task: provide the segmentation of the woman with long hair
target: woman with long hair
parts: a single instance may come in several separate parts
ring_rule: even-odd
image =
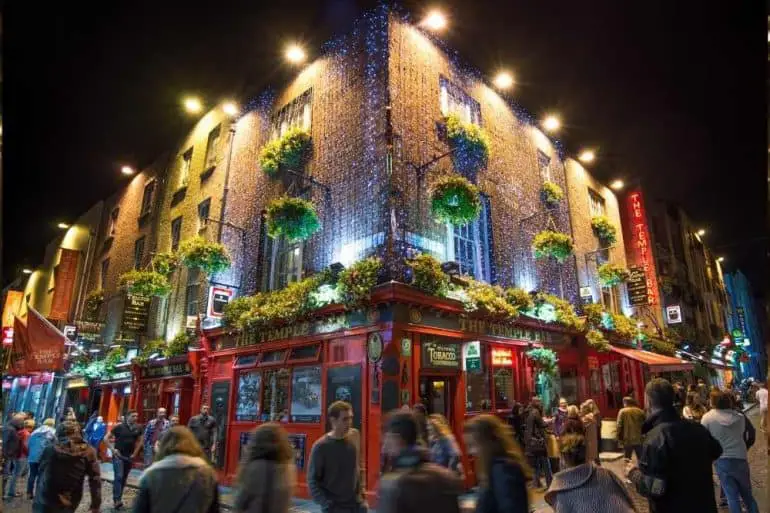
[[[701,402],[700,395],[696,392],[690,392],[687,396],[685,405],[682,412],[683,419],[692,420],[696,422],[700,422],[702,417],[707,411],[706,407]]]
[[[261,425],[253,432],[240,465],[236,482],[237,493],[234,505],[235,510],[240,513],[287,513],[290,507],[295,478],[294,451],[289,441],[286,431],[277,423],[267,423]]]
[[[595,463],[599,460],[598,429],[598,425],[592,405],[589,401],[585,401],[580,408],[581,417],[585,430],[585,440],[587,460]]]
[[[585,435],[585,428],[580,417],[580,411],[577,405],[569,405],[567,411],[567,418],[564,424],[562,435],[573,434]]]
[[[482,414],[468,421],[464,427],[464,439],[469,455],[475,456],[476,472],[480,485],[480,490],[475,509],[476,513],[529,513],[529,499],[526,484],[531,477],[532,473],[519,446],[514,440],[509,426],[494,415]]]
[[[430,414],[427,419],[427,428],[431,459],[432,462],[449,469],[461,477],[462,475],[461,452],[447,420],[443,415],[437,414]]]
[[[154,463],[146,469],[140,481],[138,496],[134,506],[134,513],[219,513],[219,502],[216,473],[205,458],[203,450],[192,432],[185,426],[175,426],[162,435]]]

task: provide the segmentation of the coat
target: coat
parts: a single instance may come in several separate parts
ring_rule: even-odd
[[[587,414],[582,418],[585,430],[586,452],[586,461],[595,461],[599,459],[598,430],[598,425],[593,415],[594,414]]]
[[[617,421],[617,437],[618,441],[625,446],[636,446],[642,444],[642,426],[645,420],[645,414],[639,407],[623,407],[618,414]]]
[[[529,408],[525,424],[525,433],[524,437],[525,447],[525,452],[527,456],[536,457],[541,456],[546,458],[547,454],[545,439],[546,435],[546,425],[538,409],[534,408]]]
[[[585,436],[585,426],[580,418],[573,417],[569,417],[565,420],[562,431],[562,436],[569,434],[577,434]]]
[[[419,447],[406,448],[398,457],[393,459],[391,472],[386,473],[380,481],[379,496],[377,507],[377,513],[423,513],[429,511],[448,513],[459,513],[459,498],[463,491],[462,482],[458,476],[447,469],[430,462],[428,452]]]
[[[283,464],[264,459],[248,461],[240,471],[237,494],[234,503],[234,510],[239,513],[288,513],[290,509],[291,499],[295,484],[295,467],[294,462]]]
[[[28,441],[28,459],[29,463],[39,463],[42,457],[43,452],[46,447],[53,444],[56,440],[55,435],[55,429],[49,426],[43,425],[33,431]]]
[[[22,421],[17,419],[11,419],[3,426],[2,433],[2,453],[4,459],[17,459],[21,457],[23,444],[22,442],[20,433],[24,427]]]
[[[529,501],[526,478],[520,466],[512,461],[499,458],[493,461],[490,470],[490,474],[485,485],[480,488],[475,513],[529,513]],[[435,508],[426,511],[441,511]]]
[[[712,464],[722,453],[721,446],[702,425],[681,419],[673,407],[656,412],[645,421],[642,431],[645,436],[638,468],[631,470],[628,477],[640,493],[649,499],[651,513],[682,513],[686,512],[717,513],[713,484]]]
[[[213,468],[202,458],[179,454],[172,454],[153,464],[144,472],[139,484],[139,491],[134,507],[134,513],[219,513],[219,501],[216,474]]]
[[[555,474],[552,482],[544,497],[547,503],[554,508],[554,513],[632,513],[636,512],[631,496],[625,486],[613,472],[597,466],[591,462],[567,469]]]
[[[87,476],[90,490],[90,509],[99,509],[101,504],[101,486],[100,465],[95,452],[78,434],[65,439],[58,440],[55,444],[47,446],[44,450],[39,465],[39,479],[33,506],[44,511],[76,511],[82,499],[83,493],[83,481]]]
[[[432,462],[448,469],[461,476],[462,471],[460,449],[451,434],[450,436],[444,436],[433,441],[430,446],[430,458]]]

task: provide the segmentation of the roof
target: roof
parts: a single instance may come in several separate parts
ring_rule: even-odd
[[[694,369],[694,364],[690,362],[673,357],[638,349],[616,347],[612,345],[611,350],[615,352],[649,366],[651,371],[658,372],[685,371]]]

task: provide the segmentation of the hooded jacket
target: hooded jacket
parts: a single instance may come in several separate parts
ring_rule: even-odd
[[[180,454],[172,454],[153,464],[144,472],[139,484],[139,491],[134,508],[134,513],[218,513],[220,508],[215,470],[202,458]]]
[[[90,509],[97,510],[101,507],[101,489],[100,466],[94,450],[78,434],[67,438],[58,440],[55,444],[47,446],[44,450],[40,461],[39,478],[39,483],[34,501],[35,505],[46,511],[76,510],[81,501],[83,493],[83,477],[88,477],[91,501]]]
[[[631,496],[621,481],[613,472],[590,463],[586,463],[556,473],[550,486],[544,497],[547,503],[553,507],[555,513],[632,513],[636,511]]]
[[[21,457],[22,453],[22,447],[21,432],[24,428],[23,421],[16,419],[11,419],[3,426],[2,433],[2,453],[4,459],[17,459]]]
[[[720,459],[728,458],[739,459],[747,459],[747,450],[746,443],[744,439],[745,423],[745,417],[741,414],[731,409],[712,409],[702,417],[701,423],[720,444],[722,448],[722,452]]]
[[[54,443],[56,439],[55,434],[56,430],[52,427],[44,425],[34,430],[30,436],[28,442],[28,459],[29,463],[39,463],[42,457],[43,452],[46,447]]]

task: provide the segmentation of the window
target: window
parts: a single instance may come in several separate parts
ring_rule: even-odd
[[[550,166],[551,158],[542,151],[538,150],[537,153],[538,167],[541,177],[543,181],[551,181]]]
[[[140,216],[143,216],[151,212],[152,208],[152,203],[155,186],[155,180],[152,180],[145,184],[143,192],[142,203],[141,207]]]
[[[513,385],[513,373],[512,368],[508,367],[506,368],[498,368],[494,369],[494,387],[495,391],[494,406],[495,409],[508,409],[512,408],[514,402]]]
[[[491,221],[489,196],[481,195],[482,211],[477,220],[464,226],[455,226],[447,223],[447,260],[456,262],[459,266],[461,274],[467,275],[481,281],[492,282],[493,278]]]
[[[291,383],[289,368],[277,368],[263,371],[263,388],[264,388],[262,401],[261,416],[261,421],[288,421],[288,393]]]
[[[182,219],[181,216],[172,220],[171,227],[171,250],[172,252],[178,249],[181,237]]]
[[[447,80],[443,76],[440,79],[440,107],[442,115],[456,114],[460,119],[466,123],[481,124],[480,104],[459,88]]]
[[[192,160],[193,148],[189,148],[182,156],[182,160],[180,169],[179,184],[178,188],[188,187],[187,186],[189,182],[189,177]]]
[[[237,393],[235,412],[235,421],[255,421],[259,418],[260,410],[260,402],[261,374],[257,371],[244,372],[239,375]]]
[[[188,275],[186,289],[186,316],[198,316],[200,303],[200,277],[199,275],[200,271],[196,268],[190,268],[188,271]]]
[[[100,287],[105,290],[107,285],[107,280],[109,265],[109,258],[105,258],[101,263],[100,274]]]
[[[309,366],[307,367],[295,367],[292,371],[291,403],[290,420],[293,422],[320,422],[322,409],[321,402],[322,395],[321,386],[321,366]],[[284,413],[281,413],[281,419],[275,419],[280,420],[284,417]]]
[[[216,165],[216,162],[218,154],[218,145],[220,137],[221,125],[217,125],[208,135],[204,164],[204,169],[206,170]]]
[[[491,409],[491,398],[489,373],[486,367],[488,360],[488,345],[481,343],[481,354],[482,370],[466,373],[466,411],[470,412],[487,411]]]
[[[108,233],[107,232],[108,237],[114,237],[116,233],[117,223],[118,218],[119,214],[119,207],[112,210],[110,215]]]
[[[290,362],[300,360],[317,360],[319,356],[321,346],[317,344],[316,345],[304,346],[296,347],[291,350],[287,361]]]
[[[597,216],[606,216],[606,210],[605,201],[602,196],[593,190],[589,188],[588,190],[589,196],[589,203],[590,213],[592,217]]]
[[[310,132],[311,123],[312,90],[308,90],[283,107],[273,118],[273,127],[272,140],[281,137],[288,130],[293,127],[298,127]]]
[[[145,239],[144,235],[135,241],[134,254],[134,269],[141,269],[142,265],[144,251]]]
[[[273,243],[273,256],[271,264],[271,268],[270,290],[279,290],[286,287],[289,284],[300,280],[302,276],[302,242],[291,242],[283,238]]]
[[[210,211],[211,198],[207,198],[198,205],[198,229],[199,231],[205,228],[208,224],[209,215]]]

